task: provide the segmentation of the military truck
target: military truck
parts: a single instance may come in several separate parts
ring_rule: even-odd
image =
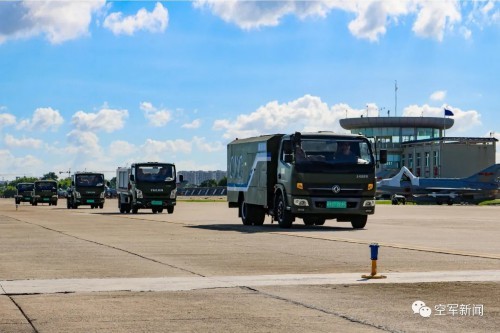
[[[34,190],[34,183],[20,183],[16,185],[17,194],[13,197],[15,198],[15,202],[16,204],[20,204],[22,202],[28,202],[32,204],[33,204]]]
[[[367,216],[375,213],[375,167],[376,163],[370,142],[366,137],[359,135],[342,135],[331,132],[303,133],[297,132],[293,134],[275,134],[235,140],[227,145],[227,168],[228,172],[227,197],[229,207],[238,208],[238,214],[244,225],[263,225],[266,213],[283,228],[290,228],[296,218],[302,218],[305,225],[323,225],[327,219],[335,219],[339,222],[350,222],[354,229],[364,228],[367,222]]]
[[[103,208],[105,201],[105,181],[103,173],[85,172],[77,172],[71,176],[71,186],[67,192],[67,209],[76,209],[80,206],[85,205],[89,205],[92,209],[97,208]]]
[[[118,208],[121,213],[137,213],[139,209],[151,209],[153,213],[162,213],[165,208],[170,215],[174,212],[174,208],[176,204],[176,195],[177,191],[176,184],[176,169],[174,164],[170,163],[148,162],[142,163],[134,163],[129,167],[119,167],[117,170],[116,181],[118,201]],[[183,179],[183,175],[179,175],[180,183]]]
[[[57,181],[53,180],[40,180],[34,182],[34,194],[33,203],[35,206],[39,203],[47,203],[50,205],[57,205],[58,197],[57,189],[58,187]]]

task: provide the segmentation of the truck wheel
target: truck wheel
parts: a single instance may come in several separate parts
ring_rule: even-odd
[[[167,208],[167,212],[168,214],[172,214],[174,211],[174,206],[170,206],[168,207]]]
[[[364,228],[367,222],[367,215],[356,215],[358,216],[353,216],[351,220],[351,224],[354,229],[360,229]]]
[[[71,209],[71,204],[69,200],[67,200],[67,209]]]
[[[279,226],[282,228],[290,228],[293,222],[293,218],[291,214],[291,213],[286,210],[286,204],[283,195],[279,194],[276,200],[276,212]]]
[[[158,208],[157,211],[158,213],[162,213],[163,211],[163,206],[162,208]],[[173,212],[173,211],[172,210],[172,212]]]
[[[152,213],[155,214],[157,213],[157,208],[152,208]]]
[[[125,206],[122,202],[119,207],[119,210],[121,214],[125,213],[126,211]]]
[[[242,223],[245,225],[252,225],[252,223],[250,217],[250,209],[248,204],[243,200],[242,202],[241,200],[240,208]]]
[[[132,212],[133,214],[137,214],[138,212],[138,208],[136,207],[132,207]]]

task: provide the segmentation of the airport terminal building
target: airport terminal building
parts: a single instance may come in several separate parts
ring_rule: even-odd
[[[340,119],[340,125],[351,133],[362,134],[371,139],[377,152],[381,149],[388,149],[388,163],[380,167],[379,177],[388,177],[398,172],[402,166],[406,166],[411,172],[417,176],[428,178],[455,178],[467,177],[496,163],[495,156],[497,139],[493,137],[445,137],[445,131],[453,126],[454,122],[453,118],[425,117],[362,117]]]

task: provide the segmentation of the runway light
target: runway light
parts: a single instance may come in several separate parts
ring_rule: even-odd
[[[379,246],[377,243],[373,243],[369,245],[371,252],[371,258],[372,262],[371,269],[371,274],[369,275],[362,275],[362,278],[369,279],[379,279],[386,278],[386,276],[377,274],[377,270],[378,250]]]

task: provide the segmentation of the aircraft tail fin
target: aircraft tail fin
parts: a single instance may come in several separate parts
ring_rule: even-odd
[[[487,168],[467,178],[465,178],[466,181],[479,182],[488,183],[492,183],[496,181],[498,182],[500,179],[500,164],[493,164]]]

